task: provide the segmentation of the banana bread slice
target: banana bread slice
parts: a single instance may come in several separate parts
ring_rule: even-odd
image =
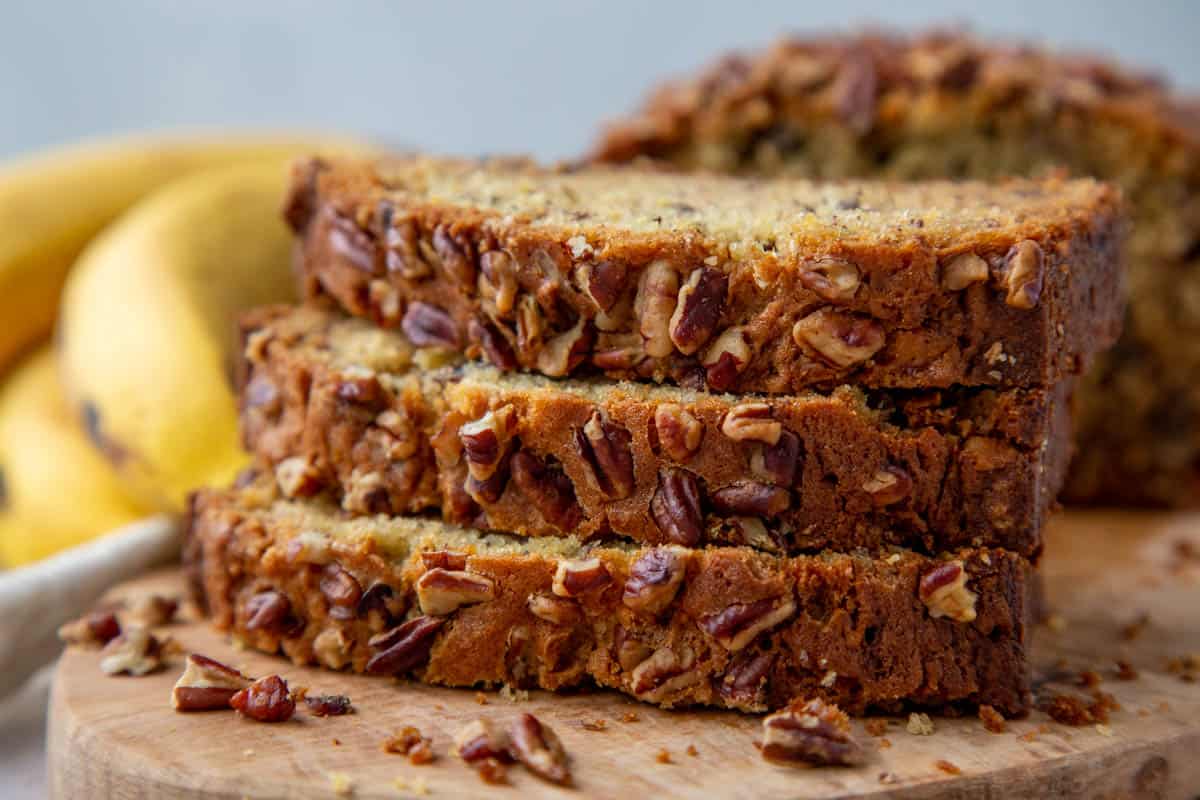
[[[1074,501],[1183,505],[1200,504],[1200,103],[1172,91],[1165,82],[1092,58],[986,41],[957,33],[910,37],[877,35],[781,40],[763,53],[727,55],[695,75],[660,86],[637,114],[610,126],[597,147],[596,159],[615,163],[648,157],[682,168],[762,175],[840,179],[870,177],[900,180],[1038,175],[1052,168],[1112,181],[1126,193],[1134,223],[1127,252],[1128,312],[1119,344],[1102,357],[1079,393],[1077,439],[1082,444],[1065,495]]]
[[[640,383],[507,374],[473,363],[433,368],[437,355],[415,349],[404,336],[328,310],[279,307],[256,310],[242,321],[245,344],[241,417],[246,448],[271,465],[293,498],[329,489],[349,512],[398,514],[439,508],[447,522],[532,536],[624,537],[651,544],[736,543],[788,554],[897,544],[932,553],[974,544],[1002,547],[1033,557],[1040,551],[1042,522],[1061,485],[1069,453],[1066,389],[978,389],[934,392],[840,389],[792,396],[736,397]]]
[[[317,498],[302,502],[279,501],[271,482],[258,477],[239,490],[198,492],[191,501],[184,558],[198,600],[217,626],[253,648],[336,669],[410,677],[439,685],[539,687],[554,690],[593,682],[663,706],[712,705],[755,711],[781,706],[797,695],[824,697],[851,711],[913,704],[934,707],[989,704],[1010,715],[1026,712],[1031,692],[1026,650],[1032,570],[1026,560],[1006,550],[966,549],[932,559],[906,550],[780,558],[745,548],[642,548],[609,543],[586,546],[574,538],[525,539],[480,533],[424,518],[346,517]]]
[[[605,167],[553,171],[520,161],[462,161],[413,157],[376,163],[305,163],[297,167],[285,214],[301,237],[299,268],[307,295],[328,294],[349,311],[404,330],[420,343],[438,343],[486,358],[503,370],[521,368],[559,377],[582,368],[618,378],[668,380],[684,386],[734,392],[792,393],[851,382],[862,387],[1045,386],[1077,373],[1116,337],[1121,313],[1117,258],[1122,226],[1117,192],[1090,180],[954,184],[813,183],[678,175]]]

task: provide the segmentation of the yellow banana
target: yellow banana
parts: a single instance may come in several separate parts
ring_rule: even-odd
[[[291,135],[238,135],[222,137],[214,135],[162,136],[99,141],[23,158],[0,165],[0,320],[0,371],[24,349],[47,337],[53,325],[62,286],[70,266],[91,238],[147,193],[187,173],[232,163],[278,160],[329,146],[341,147],[337,140]]]
[[[49,346],[43,346],[19,365],[0,390],[0,558],[0,564],[15,566],[33,561],[142,517],[141,509],[127,499],[111,468],[91,447],[83,431],[62,398],[54,354]]]
[[[286,181],[286,163],[273,164],[243,165],[189,176],[149,196],[93,242],[77,262],[65,288],[59,328],[60,363],[67,395],[132,496],[152,508],[180,511],[191,488],[228,482],[246,459],[239,446],[232,378],[236,340],[236,313],[255,305],[291,300],[295,291],[290,269],[291,236],[279,214]]]

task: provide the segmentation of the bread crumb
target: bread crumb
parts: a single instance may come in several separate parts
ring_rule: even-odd
[[[351,778],[345,772],[330,772],[327,773],[331,788],[334,793],[339,796],[350,796],[354,790],[354,784]]]
[[[879,749],[888,749],[892,747],[892,743],[889,738],[884,737],[879,739],[878,746]]]
[[[595,251],[584,235],[577,235],[567,239],[566,243],[571,250],[573,257],[578,259]]]
[[[1095,730],[1101,735],[1107,737],[1112,737],[1114,734],[1111,726],[1101,723],[1095,724]]]
[[[342,745],[340,740],[336,738],[332,738],[330,743],[334,746],[338,746]]]
[[[699,757],[699,752],[693,744],[689,744],[686,750],[687,755],[693,757]]]
[[[891,772],[886,771],[880,773],[878,777],[878,781],[880,784],[889,785],[895,784],[899,782],[898,776]]]
[[[475,692],[475,702],[480,705],[488,705],[488,699],[486,695],[482,692]]]
[[[250,748],[246,748],[248,749],[243,750],[242,755],[245,757],[251,757],[255,755],[255,750]]]
[[[888,721],[884,718],[876,717],[864,720],[863,724],[866,731],[871,737],[880,737],[886,734],[888,727]]]
[[[1149,615],[1145,613],[1141,613],[1133,620],[1121,628],[1121,637],[1128,642],[1136,639],[1141,636],[1150,621]]]
[[[592,720],[584,720],[580,721],[580,726],[587,731],[600,732],[607,730],[607,720],[603,719],[596,719]]]
[[[907,731],[911,734],[925,736],[933,734],[935,730],[934,723],[928,714],[917,712],[912,712],[909,716],[906,727]]]
[[[1003,733],[1006,729],[1007,724],[1005,718],[990,705],[981,705],[978,712],[979,717],[983,724],[984,729],[995,734]]]
[[[1115,677],[1119,680],[1126,681],[1130,681],[1138,679],[1139,675],[1137,671],[1129,662],[1123,661],[1117,661],[1116,666]]]
[[[528,690],[520,689],[515,689],[508,684],[504,684],[499,691],[500,696],[511,703],[517,703],[529,701],[529,694]]]
[[[1045,620],[1045,626],[1052,631],[1058,633],[1065,631],[1067,627],[1067,623],[1064,617],[1056,613],[1051,613]]]
[[[633,723],[638,722],[640,718],[637,712],[632,711],[628,711],[623,714],[620,721],[627,723]]]
[[[426,796],[431,793],[424,778],[419,776],[410,780],[400,775],[393,780],[393,785],[400,791],[410,791],[414,794],[420,796]]]
[[[962,771],[958,766],[949,761],[942,759],[940,759],[935,762],[935,766],[941,771],[950,775],[961,775]]]
[[[825,688],[830,688],[835,684],[837,677],[837,672],[830,669],[823,677],[820,683],[821,686]]]
[[[887,563],[891,564],[895,564],[899,562],[902,558],[901,553],[893,553],[885,559]]]
[[[658,750],[655,760],[661,764],[673,764],[670,752],[666,748]]]

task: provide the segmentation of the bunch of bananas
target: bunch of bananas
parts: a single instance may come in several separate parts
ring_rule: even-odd
[[[235,343],[234,316],[247,307],[291,298],[290,237],[278,213],[290,159],[311,152],[349,152],[362,149],[343,141],[297,137],[124,139],[53,152],[0,168],[0,371],[0,566],[30,562],[154,511],[180,511],[190,488],[229,481],[243,460],[236,435],[236,411],[229,377]],[[57,325],[57,349],[48,344]]]

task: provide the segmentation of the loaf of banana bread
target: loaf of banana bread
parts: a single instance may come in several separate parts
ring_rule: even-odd
[[[958,33],[915,36],[870,36],[782,40],[764,53],[726,56],[694,76],[662,85],[637,114],[610,127],[597,148],[596,159],[615,163],[647,157],[679,167],[741,174],[842,179],[872,177],[898,180],[1039,175],[1052,167],[1112,181],[1126,191],[1134,223],[1127,250],[1129,307],[1121,340],[1099,363],[1077,395],[1079,451],[1066,496],[1079,501],[1187,505],[1200,504],[1200,104],[1173,93],[1165,83],[1096,59],[980,41]]]
[[[438,344],[486,358],[503,370],[522,368],[555,377],[589,369],[616,378],[667,380],[688,387],[737,392],[797,393],[812,387],[941,388],[954,386],[1043,387],[1077,373],[1116,336],[1121,313],[1117,258],[1122,228],[1118,193],[1091,180],[905,184],[743,180],[602,167],[552,171],[521,161],[467,161],[415,157],[375,163],[299,164],[284,213],[301,238],[299,265],[306,295],[331,295],[349,312],[404,331],[419,344]]]
[[[897,544],[930,553],[971,545],[1001,546],[1032,557],[1040,551],[1042,521],[1061,485],[1069,451],[1066,384],[1047,389],[967,389],[923,392],[842,388],[793,396],[736,397],[640,383],[505,374],[486,366],[460,363],[436,368],[439,354],[415,349],[404,336],[325,309],[276,307],[254,311],[243,320],[242,431],[247,449],[273,467],[284,490],[293,498],[330,490],[348,512],[398,514],[439,508],[448,522],[530,536],[624,537],[649,544],[735,543],[786,554]]]
[[[662,706],[713,705],[754,711],[777,707],[797,696],[825,698],[850,711],[988,704],[1010,715],[1026,712],[1031,694],[1025,646],[1029,632],[1031,569],[1026,559],[1002,549],[966,549],[932,558],[901,549],[781,558],[746,548],[635,547],[610,543],[589,546],[572,537],[527,539],[481,533],[422,518],[346,517],[320,499],[283,502],[263,476],[248,476],[237,490],[199,492],[191,501],[184,558],[197,599],[218,626],[246,645],[269,652],[281,651],[294,661],[453,686],[539,687],[552,690],[595,683]]]

